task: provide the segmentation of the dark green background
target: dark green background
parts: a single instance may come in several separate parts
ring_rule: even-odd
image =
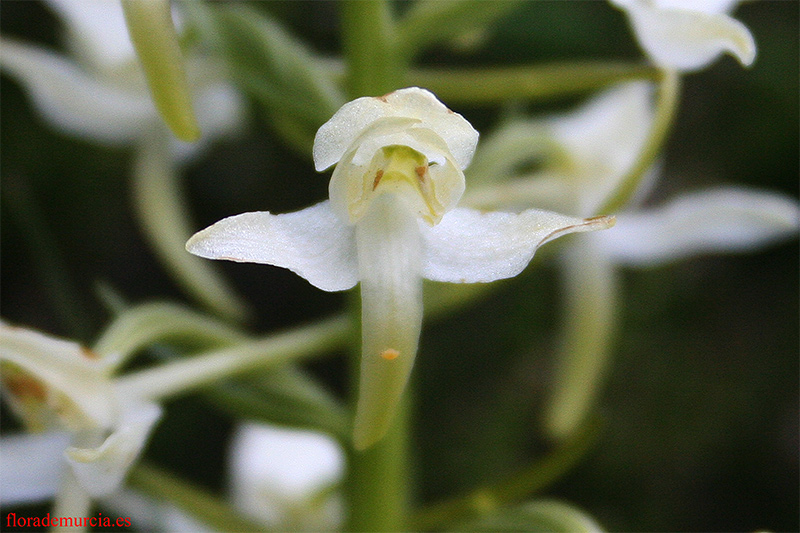
[[[798,248],[797,240],[750,255],[707,257],[644,271],[622,273],[622,328],[611,378],[600,405],[605,428],[596,447],[576,469],[546,492],[584,508],[612,531],[791,531],[798,527]],[[41,120],[18,85],[3,75],[1,107],[2,179],[2,318],[91,343],[108,317],[94,293],[97,282],[108,283],[132,302],[160,299],[186,301],[144,244],[129,206],[130,150],[104,148],[57,133]],[[519,279],[499,283],[487,297],[454,316],[427,325],[416,370],[416,479],[420,501],[428,502],[495,480],[548,448],[540,437],[539,417],[548,389],[560,312],[556,269],[537,262]],[[727,56],[702,73],[686,76],[681,112],[664,159],[664,177],[652,198],[654,203],[680,192],[724,183],[766,188],[798,196],[798,2],[786,1],[747,2],[735,13],[752,30],[760,51],[753,69],[746,70]],[[186,169],[184,183],[198,229],[228,215],[250,210],[293,211],[326,197],[326,177],[315,174],[309,159],[287,150],[257,111],[241,137],[221,142]],[[640,56],[622,15],[602,1],[540,1],[527,3],[496,24],[483,46],[476,51],[431,50],[421,60],[429,64],[513,64],[575,58],[636,58]],[[193,396],[172,402],[147,452],[150,458],[209,488],[222,489],[225,443],[232,423]],[[288,271],[255,265],[219,264],[259,313],[251,330],[264,333],[327,315],[343,306],[344,295],[323,293]],[[291,29],[327,54],[338,51],[335,5],[329,2],[262,2],[259,6],[288,23]],[[37,2],[5,0],[0,4],[2,34],[58,47],[60,31],[51,14]],[[338,356],[311,366],[334,390],[342,391],[343,363]],[[496,115],[483,109],[457,108],[485,133]],[[68,303],[66,307],[54,298],[56,285]],[[14,426],[4,410],[4,427]]]

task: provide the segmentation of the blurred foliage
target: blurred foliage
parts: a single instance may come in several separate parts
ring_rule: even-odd
[[[704,258],[653,270],[624,272],[622,323],[611,380],[602,399],[603,433],[587,459],[547,492],[546,496],[577,503],[609,530],[737,531],[798,530],[798,247],[796,242],[751,255]],[[2,248],[2,312],[5,320],[91,341],[109,317],[94,292],[97,282],[107,283],[133,302],[155,299],[186,300],[146,248],[134,220],[129,200],[130,152],[101,147],[57,133],[41,120],[19,87],[4,76],[1,85]],[[425,328],[416,371],[415,481],[424,504],[497,480],[552,447],[538,436],[539,414],[548,390],[559,315],[556,271],[538,259],[523,277],[499,283],[485,298],[454,316],[438,319]],[[753,69],[744,70],[727,56],[702,73],[687,76],[680,115],[664,159],[664,178],[652,198],[655,203],[679,191],[723,183],[759,186],[798,195],[798,3],[787,1],[746,2],[736,13],[754,34],[760,52]],[[202,158],[185,169],[184,184],[198,229],[228,215],[252,210],[291,211],[325,198],[328,177],[315,173],[309,159],[289,149],[257,115],[240,138],[218,143]],[[622,15],[603,2],[529,1],[495,23],[476,48],[440,46],[421,55],[421,64],[444,65],[516,64],[567,58],[636,58],[639,54]],[[232,421],[221,412],[210,415],[203,397],[193,396],[171,402],[147,453],[149,459],[215,491],[224,485],[224,452]],[[315,319],[341,308],[345,296],[320,292],[287,270],[247,264],[219,265],[259,313],[252,330],[262,332]],[[331,2],[263,2],[249,7],[266,11],[318,51],[336,52],[337,19]],[[39,3],[8,0],[0,3],[1,33],[59,47],[59,30],[51,14]],[[339,360],[314,362],[307,369],[340,393],[346,376]],[[458,109],[480,129],[489,128],[498,114],[484,110]],[[193,453],[171,454],[176,445]],[[555,100],[547,108],[569,104]]]

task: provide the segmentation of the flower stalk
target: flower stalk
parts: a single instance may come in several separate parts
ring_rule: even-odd
[[[337,317],[308,326],[258,340],[180,360],[163,364],[155,368],[144,370],[117,378],[118,386],[123,393],[149,399],[161,399],[210,384],[226,377],[238,374],[254,368],[266,368],[313,355],[340,346],[347,338],[350,327],[349,319]]]
[[[656,107],[654,119],[645,143],[632,167],[618,185],[612,197],[607,200],[598,211],[604,213],[613,213],[618,211],[630,201],[642,181],[662,150],[666,142],[677,112],[679,101],[681,83],[678,72],[670,70],[662,70],[656,98]]]

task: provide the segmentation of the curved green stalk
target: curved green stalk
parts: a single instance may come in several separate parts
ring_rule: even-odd
[[[528,101],[579,94],[599,89],[610,84],[640,79],[659,79],[659,70],[651,66],[623,62],[586,61],[582,62],[564,62],[541,65],[492,68],[437,69],[411,69],[405,79],[406,84],[424,87],[435,93],[440,99],[449,103],[472,104],[494,104],[505,103],[511,100],[523,100]]]
[[[441,529],[456,522],[491,512],[501,506],[521,501],[544,489],[571,469],[591,448],[599,434],[599,424],[594,420],[584,426],[582,431],[577,432],[560,446],[542,458],[538,459],[506,479],[495,484],[475,489],[464,495],[447,500],[423,509],[412,515],[410,522],[414,531],[421,531]]]
[[[215,345],[225,345],[245,341],[248,337],[238,330],[209,317],[202,315],[180,305],[160,302],[142,304],[124,311],[108,326],[92,348],[99,354],[115,354],[115,367],[119,367],[137,351],[167,337],[180,337]]]
[[[598,213],[615,213],[625,206],[632,198],[642,180],[657,158],[667,139],[678,108],[681,83],[679,74],[675,71],[663,70],[660,74],[660,81],[657,96],[655,117],[644,146],[632,168],[620,183],[613,196],[607,200]]]
[[[187,211],[179,190],[178,177],[170,160],[166,136],[153,132],[140,145],[133,174],[134,198],[136,213],[146,236],[159,258],[188,292],[211,310],[228,319],[243,320],[247,315],[247,307],[209,262],[187,253],[184,245],[192,233]]]
[[[307,357],[337,348],[345,343],[351,329],[350,319],[343,317],[335,317],[309,326],[296,328],[290,331],[243,343],[234,346],[163,364],[156,367],[128,374],[117,378],[116,383],[121,395],[146,399],[158,400],[201,387],[231,376],[243,373],[251,369],[275,367],[287,362]]]

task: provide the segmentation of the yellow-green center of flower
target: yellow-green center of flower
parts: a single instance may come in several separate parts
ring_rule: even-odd
[[[441,218],[444,208],[435,196],[429,169],[430,165],[426,156],[408,146],[398,145],[389,145],[378,150],[373,157],[364,175],[357,197],[351,199],[349,209],[352,217],[358,219],[366,210],[371,199],[381,194],[394,193],[403,199],[411,209],[429,223],[434,224]]]

